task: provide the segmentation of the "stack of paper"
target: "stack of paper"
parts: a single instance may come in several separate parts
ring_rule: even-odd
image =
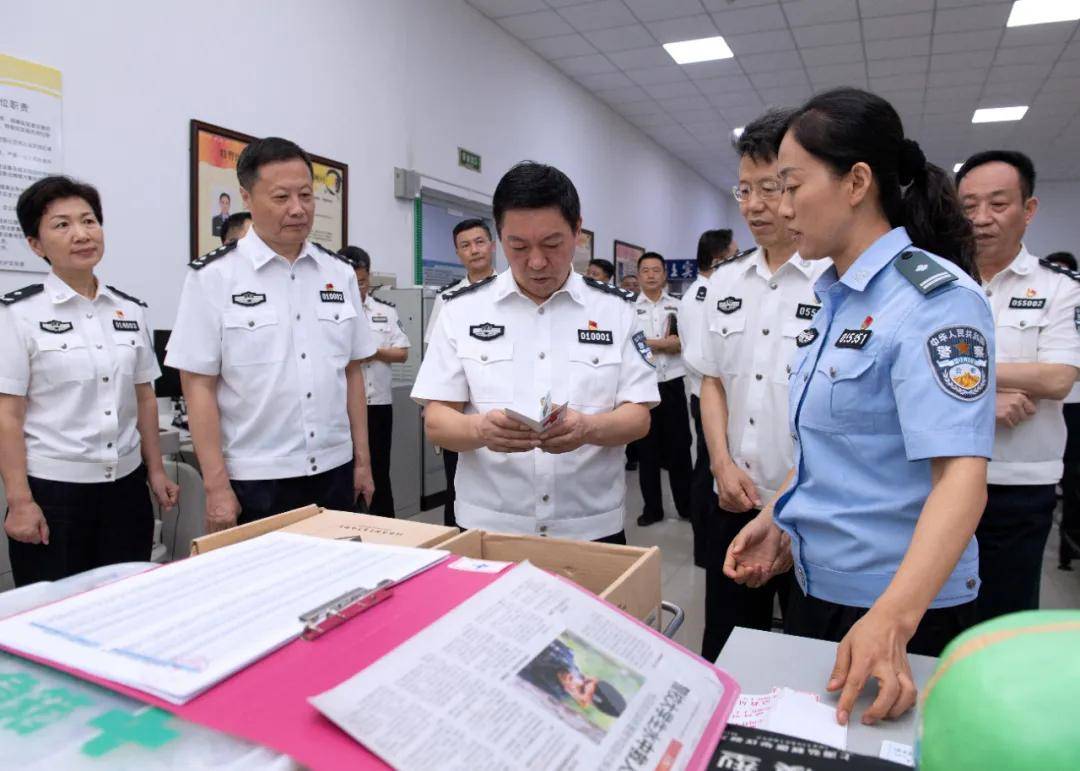
[[[785,688],[774,687],[768,694],[741,694],[729,719],[729,723],[747,727],[756,728],[820,743],[842,750],[846,749],[847,727],[837,724],[834,707],[821,703],[817,694]]]
[[[141,690],[179,705],[298,636],[304,627],[298,616],[353,589],[375,586],[381,580],[399,581],[440,561],[446,552],[321,539],[302,535],[276,532],[169,565],[0,621],[0,644],[14,652],[28,654]]]

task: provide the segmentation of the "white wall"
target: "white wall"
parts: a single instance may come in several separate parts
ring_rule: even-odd
[[[189,252],[188,123],[192,117],[254,135],[278,134],[350,166],[350,241],[370,249],[379,272],[396,272],[401,286],[412,281],[411,205],[393,199],[393,167],[404,167],[490,193],[503,172],[513,163],[527,157],[559,165],[575,182],[582,197],[585,226],[596,232],[596,255],[610,257],[613,238],[653,247],[671,257],[693,257],[699,232],[725,224],[725,207],[719,191],[461,0],[274,0],[189,0],[183,2],[37,0],[5,4],[0,31],[0,52],[59,68],[64,76],[64,171],[98,185],[105,209],[107,249],[100,276],[151,303],[151,323],[170,327]],[[458,145],[483,155],[483,175],[457,168]],[[42,275],[0,272],[0,292],[40,279]]]

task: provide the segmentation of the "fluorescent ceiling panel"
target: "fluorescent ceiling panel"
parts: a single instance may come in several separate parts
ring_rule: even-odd
[[[704,38],[663,44],[663,47],[674,60],[680,65],[731,58],[733,58],[734,54],[722,36]]]

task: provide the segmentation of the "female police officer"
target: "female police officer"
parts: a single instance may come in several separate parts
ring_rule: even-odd
[[[773,502],[737,536],[726,557],[725,573],[754,586],[793,561],[801,591],[792,591],[785,628],[792,634],[841,641],[828,690],[842,690],[837,719],[846,723],[859,692],[870,677],[879,681],[878,697],[863,715],[863,723],[900,715],[915,703],[916,693],[905,651],[934,654],[971,622],[978,585],[977,547],[973,537],[986,497],[986,460],[991,454],[994,430],[993,321],[986,299],[971,277],[970,233],[951,184],[940,169],[927,163],[917,144],[903,136],[901,120],[889,103],[869,93],[847,87],[819,94],[794,113],[779,149],[778,164],[785,191],[780,209],[804,259],[833,258],[833,264],[814,285],[823,306],[799,338],[791,370],[789,420],[795,445],[794,467]]]
[[[8,505],[5,524],[16,585],[59,578],[108,563],[150,559],[153,535],[153,516],[146,486],[148,481],[162,507],[175,505],[178,487],[166,478],[159,449],[157,405],[151,383],[160,373],[150,340],[142,302],[110,286],[99,286],[94,270],[104,254],[101,202],[95,188],[58,175],[39,180],[21,194],[15,211],[32,250],[51,265],[43,284],[30,285],[0,297],[0,464]]]

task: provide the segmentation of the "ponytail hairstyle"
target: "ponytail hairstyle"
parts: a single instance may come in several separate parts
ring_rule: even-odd
[[[869,166],[878,187],[881,207],[892,228],[904,226],[915,246],[949,260],[977,280],[971,224],[964,214],[953,183],[942,169],[928,162],[917,142],[904,137],[901,119],[890,103],[873,93],[850,87],[841,87],[817,94],[793,114],[787,128],[803,148],[826,164],[838,175],[846,174],[856,163],[863,162]]]

